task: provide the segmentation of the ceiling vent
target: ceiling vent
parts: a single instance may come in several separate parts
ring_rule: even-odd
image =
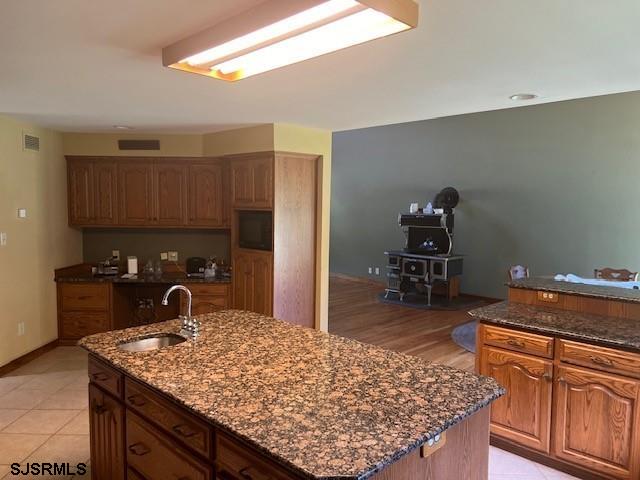
[[[118,144],[119,150],[160,150],[160,140],[118,140]]]
[[[39,137],[25,133],[23,133],[23,150],[36,151],[36,152],[40,151],[40,141]]]

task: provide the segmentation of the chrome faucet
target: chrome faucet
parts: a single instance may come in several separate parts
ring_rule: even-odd
[[[167,290],[164,295],[162,301],[162,305],[168,305],[168,298],[175,290],[180,290],[186,293],[187,297],[187,310],[186,315],[179,315],[179,317],[182,321],[182,326],[180,332],[180,334],[193,339],[199,335],[200,323],[197,319],[192,316],[192,293],[188,288],[182,285],[174,285]]]

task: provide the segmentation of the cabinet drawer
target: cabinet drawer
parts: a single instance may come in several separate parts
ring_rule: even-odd
[[[126,378],[125,383],[125,401],[127,408],[134,410],[149,420],[175,438],[181,441],[186,445],[207,458],[213,458],[212,449],[212,429],[203,421],[179,409],[170,402],[139,383]]]
[[[98,311],[105,311],[109,310],[109,286],[106,284],[94,283],[63,283],[61,286],[61,294],[60,298],[62,311],[85,311],[89,310]]]
[[[640,355],[632,353],[565,340],[559,340],[560,360],[564,362],[599,370],[640,378]]]
[[[553,358],[553,338],[514,330],[491,326],[484,325],[484,343],[506,349],[530,354],[547,358]]]
[[[216,436],[216,446],[218,471],[219,477],[223,479],[234,478],[261,480],[294,480],[296,477],[254,452],[228,436],[218,433]]]
[[[88,364],[88,370],[90,381],[118,398],[121,398],[123,390],[123,376],[121,373],[92,356],[90,356]]]
[[[210,480],[212,476],[212,469],[207,465],[199,461],[158,430],[135,414],[127,411],[126,428],[126,451],[127,465],[146,478],[157,480],[173,480],[178,479],[201,480]]]
[[[228,301],[227,297],[215,296],[198,296],[193,298],[192,311],[193,314],[196,315],[214,312],[222,309],[229,308]]]
[[[193,296],[209,295],[218,296],[226,296],[229,291],[229,284],[200,284],[192,283],[187,285]]]
[[[61,322],[61,328],[60,337],[66,339],[79,339],[88,335],[104,332],[109,330],[109,314],[105,312],[63,312],[60,314]]]

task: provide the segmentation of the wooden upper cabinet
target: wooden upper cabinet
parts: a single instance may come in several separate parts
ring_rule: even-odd
[[[274,154],[257,154],[259,155],[245,156],[231,159],[231,173],[232,203],[235,208],[273,208],[273,190]]]
[[[493,403],[491,411],[491,430],[494,434],[548,454],[550,447],[550,432],[552,396],[553,361],[486,346],[482,348],[480,362],[480,373],[494,378],[507,389],[507,394]]]
[[[583,466],[614,478],[633,480],[640,478],[640,410],[638,406],[640,399],[640,382],[611,374],[594,372],[586,369],[562,366],[558,368],[554,398],[555,419],[554,432],[554,453],[557,457]]]
[[[228,226],[229,218],[225,211],[226,207],[224,199],[225,168],[220,161],[211,161],[204,163],[192,163],[189,168],[188,224],[195,226],[223,227]]]
[[[96,161],[93,166],[95,199],[94,208],[94,218],[91,224],[98,225],[118,225],[117,188],[117,163],[108,161]]]
[[[119,218],[120,224],[129,226],[133,225],[146,226],[155,222],[155,214],[153,190],[153,178],[154,166],[152,161],[144,159],[138,160],[127,159],[126,161],[120,161],[118,167],[118,182],[119,190],[118,194],[119,206]]]
[[[79,159],[68,159],[68,203],[69,225],[89,225],[93,223],[94,219],[95,186],[94,181],[93,166],[93,162],[89,160]]]
[[[186,163],[182,162],[178,161],[156,161],[154,165],[153,174],[153,188],[154,210],[153,223],[166,226],[172,226],[183,225],[186,223],[187,187],[187,175],[188,169]]]

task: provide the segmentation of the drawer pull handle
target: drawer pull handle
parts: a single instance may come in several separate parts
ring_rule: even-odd
[[[507,343],[512,346],[516,347],[523,348],[525,347],[525,343],[523,341],[514,339],[513,338],[509,338],[508,340],[507,338]]]
[[[239,471],[240,477],[245,480],[271,480],[271,477],[260,472],[253,467],[249,466],[250,467],[246,467]]]
[[[147,454],[151,451],[147,446],[142,443],[137,443],[130,445],[128,448],[129,452],[137,456],[143,456]]]
[[[603,366],[609,367],[613,367],[614,365],[613,361],[610,360],[610,359],[597,356],[590,356],[591,361],[596,364]]]
[[[146,401],[139,399],[144,399],[143,395],[138,394],[134,394],[127,397],[127,399],[132,406],[140,407],[146,404]]]
[[[185,425],[183,424],[173,425],[172,429],[175,433],[183,437],[188,438],[195,436],[198,433],[190,429]]]
[[[100,404],[96,403],[93,408],[94,413],[100,415],[106,412],[107,410],[105,406]]]
[[[106,373],[102,372],[98,372],[93,374],[92,373],[92,378],[97,381],[105,381],[109,379],[110,377]]]

